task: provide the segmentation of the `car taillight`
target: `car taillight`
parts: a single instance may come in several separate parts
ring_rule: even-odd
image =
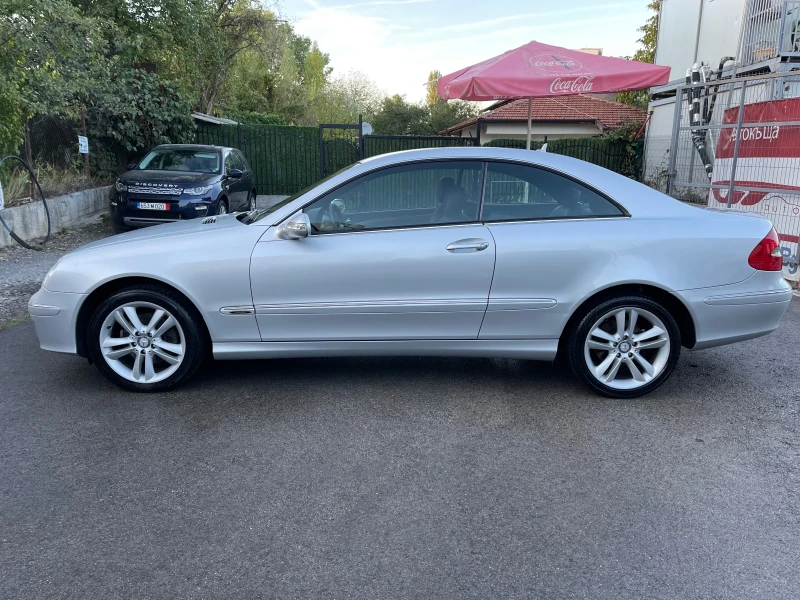
[[[765,271],[780,271],[782,268],[782,256],[777,233],[773,227],[768,235],[754,248],[749,257],[748,264],[755,269]]]

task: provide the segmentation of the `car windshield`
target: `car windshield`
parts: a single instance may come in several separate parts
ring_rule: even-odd
[[[245,224],[251,224],[264,218],[275,212],[286,205],[332,178],[349,169],[355,165],[349,165],[331,174],[281,201],[265,209],[250,213],[251,218]]]
[[[213,150],[173,149],[159,149],[149,152],[137,167],[141,170],[152,170],[207,173],[216,174],[221,172],[221,165],[220,154]]]

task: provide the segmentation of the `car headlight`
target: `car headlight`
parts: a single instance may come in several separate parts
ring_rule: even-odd
[[[126,192],[127,190],[127,185],[119,181],[116,181],[115,186],[116,190],[119,192]]]
[[[213,186],[208,184],[207,186],[203,186],[191,188],[186,188],[183,190],[184,194],[191,195],[198,195],[196,196],[202,195],[208,192]]]

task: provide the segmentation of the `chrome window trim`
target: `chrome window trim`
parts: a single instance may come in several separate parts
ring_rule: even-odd
[[[479,221],[471,221],[469,222],[462,222],[449,224],[447,223],[436,223],[411,226],[402,226],[359,230],[320,232],[316,232],[308,237],[316,237],[337,235],[364,234],[379,232],[410,231],[422,229],[463,227],[479,225],[484,225]],[[298,213],[297,211],[288,217],[290,218]]]

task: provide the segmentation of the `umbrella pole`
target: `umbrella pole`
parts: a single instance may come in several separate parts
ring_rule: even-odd
[[[528,111],[527,130],[526,149],[530,151],[531,143],[531,139],[532,117],[532,97],[528,97]]]

